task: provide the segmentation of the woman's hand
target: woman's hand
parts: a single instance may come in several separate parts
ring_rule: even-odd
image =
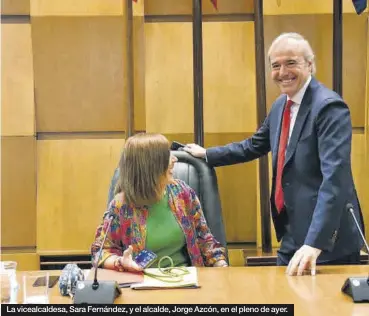
[[[213,266],[216,267],[228,267],[228,265],[226,261],[224,260],[220,260],[216,262],[215,262]]]
[[[132,255],[132,253],[133,249],[131,245],[123,252],[123,256],[117,258],[116,260],[118,260],[118,264],[122,267],[124,271],[133,272],[138,272],[144,270],[133,260]]]

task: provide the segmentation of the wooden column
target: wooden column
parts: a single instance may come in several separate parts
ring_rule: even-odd
[[[133,19],[132,0],[125,0],[125,5],[126,15],[125,19],[126,41],[125,43],[126,49],[123,49],[124,54],[125,66],[127,67],[126,80],[127,97],[126,112],[126,138],[127,138],[133,135],[135,130],[134,123],[134,73],[133,66],[134,62],[133,51]]]
[[[256,86],[257,108],[257,119],[258,127],[261,126],[267,114],[266,101],[265,74],[264,34],[263,13],[263,0],[254,0],[255,24],[255,46],[256,54],[255,52],[256,64]],[[271,252],[271,240],[270,217],[269,188],[268,156],[265,156],[259,159],[260,195],[261,221],[262,245],[262,252]]]
[[[333,90],[342,96],[342,0],[334,0],[333,3]]]
[[[203,60],[202,37],[202,0],[193,0],[193,22],[192,26],[193,30],[193,65],[194,97],[194,131],[195,143],[199,144],[200,146],[204,146],[204,135],[203,112]]]

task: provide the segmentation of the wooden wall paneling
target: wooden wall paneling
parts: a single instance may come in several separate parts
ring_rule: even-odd
[[[107,204],[108,191],[113,173],[118,164],[124,143],[124,139],[109,139],[79,140],[43,140],[37,142],[38,149],[37,162],[38,173],[37,190],[37,252],[40,254],[55,253],[55,251],[71,251],[84,253],[89,250],[94,237],[95,231],[101,220]]]
[[[363,140],[364,144],[361,145],[361,149],[364,150],[364,156],[363,169],[358,176],[359,181],[363,181],[359,183],[360,186],[358,190],[360,195],[361,200],[365,199],[362,203],[362,209],[364,217],[364,221],[367,233],[369,230],[369,183],[369,19],[367,16],[367,37],[366,42],[367,46],[366,67],[366,88],[365,111],[365,120],[364,135],[362,135]]]
[[[192,0],[175,1],[167,0],[144,0],[144,15],[179,15],[192,14]]]
[[[367,46],[366,67],[366,87],[365,108],[365,126],[364,129],[366,142],[365,140],[365,152],[366,162],[369,166],[369,16],[368,14],[367,21],[367,37],[366,42]]]
[[[30,13],[30,1],[32,0],[2,0],[1,3],[1,14],[4,15],[29,15]]]
[[[40,270],[40,266],[39,257],[37,253],[35,252],[28,252],[30,253],[24,252],[6,253],[2,252],[1,255],[1,261],[16,261],[17,263],[17,270],[20,271],[31,271]]]
[[[38,132],[68,132],[91,131],[125,131],[127,85],[124,63],[125,32],[123,16],[109,17],[32,17],[32,35],[33,41],[36,96],[36,119]]]
[[[145,6],[145,1],[143,0],[141,1],[133,1],[132,8],[133,12],[133,16],[144,16],[145,12],[144,8]]]
[[[79,1],[71,0],[31,0],[31,15],[34,16],[103,16],[113,16],[122,15],[124,10],[124,0],[77,0]]]
[[[192,0],[183,0],[179,1],[167,0],[145,0],[144,4],[145,10],[145,15],[192,15]],[[203,14],[228,14],[253,13],[253,0],[231,0],[233,1],[225,0],[218,0],[217,3],[218,10],[216,10],[210,0],[202,0],[202,10]]]
[[[204,23],[203,27],[204,55],[204,101],[205,131],[214,133],[254,131],[256,127],[255,100],[255,66],[254,49],[244,49],[253,46],[253,24],[248,22],[234,22],[232,23]],[[193,132],[193,111],[191,29],[191,23],[145,23],[146,48],[146,73],[145,77],[146,85],[146,126],[148,131],[159,131],[164,133]],[[224,45],[219,45],[219,37],[223,40]],[[177,119],[182,116],[182,120]]]
[[[82,139],[84,140],[89,139],[122,139],[126,137],[126,133],[124,132],[75,132],[71,133],[39,133],[37,136],[37,140],[61,140]]]
[[[205,122],[205,140],[206,146],[219,145],[245,138],[248,132],[255,130],[256,124],[255,104],[254,61],[254,48],[247,51],[244,47],[254,46],[252,25],[244,22],[233,23],[203,23],[204,37],[204,87],[205,93],[204,100],[206,117]],[[180,141],[185,143],[193,141],[193,117],[192,64],[192,36],[190,23],[145,23],[146,53],[146,123],[147,131],[164,133],[172,140]],[[218,178],[228,242],[256,241],[256,190],[255,186],[256,176],[255,163],[217,169]],[[250,199],[244,201],[245,189],[250,195]],[[252,34],[250,39],[243,33]],[[235,93],[242,100],[236,100]],[[222,92],[225,92],[228,97],[224,98]],[[235,51],[239,51],[235,59],[234,55]],[[223,40],[219,46],[219,38]],[[239,173],[245,175],[240,178]]]
[[[253,132],[256,130],[256,86],[254,32],[253,22],[232,22],[214,23],[208,22],[203,24],[203,47],[204,97],[204,130],[208,133],[230,133]]]
[[[244,266],[245,264],[245,259],[243,249],[240,248],[242,247],[238,247],[234,249],[229,247],[229,244],[228,247],[228,261],[230,266]]]
[[[256,242],[257,218],[256,220],[257,200],[256,171],[257,163],[256,161],[247,163],[224,167],[216,168],[218,184],[227,239],[228,242]],[[205,146],[208,147],[227,144],[231,142],[240,141],[251,136],[251,133],[205,133]]]
[[[221,14],[254,14],[254,0],[231,0],[233,1],[225,0],[217,0],[217,11],[210,0],[203,0],[202,3],[203,14],[216,14],[214,15]]]
[[[365,134],[358,134],[354,133],[352,140],[352,151],[351,155],[352,163],[352,169],[354,180],[359,198],[360,203],[363,214],[365,226],[367,232],[369,229],[369,197],[368,193],[369,181],[369,164],[365,152]]]
[[[173,133],[193,133],[193,96],[192,25],[187,23],[145,23],[145,95],[146,117],[146,129],[148,132]]]
[[[333,0],[328,1],[314,0],[304,1],[306,0],[268,0],[263,2],[264,6],[264,15],[289,15],[318,14],[322,14],[333,13]],[[355,11],[352,0],[342,0],[343,8],[343,13],[354,13]]]
[[[164,134],[170,142],[175,141],[179,142],[183,144],[193,143],[194,141],[194,133],[179,133],[177,134]]]
[[[328,87],[332,89],[332,15],[323,15],[303,15],[265,16],[265,38],[266,58],[268,49],[274,38],[284,32],[297,32],[302,34],[310,43],[315,54],[317,70],[316,78]],[[365,60],[366,49],[365,44],[365,22],[362,17],[345,14],[344,32],[343,71],[343,90],[344,98],[350,107],[352,118],[353,127],[364,127],[365,95],[365,74],[362,70],[363,64],[357,60]],[[275,85],[270,78],[270,70],[269,61],[266,60],[266,68],[268,72],[266,83],[267,93],[267,103],[269,110],[273,102],[279,94],[279,90]]]
[[[34,135],[35,131],[34,87],[33,74],[32,46],[31,39],[31,28],[29,23],[20,23],[14,24],[2,23],[1,28],[1,61],[2,65],[1,70],[1,131],[1,135],[6,136],[29,136]]]
[[[343,79],[343,99],[349,104],[352,120],[353,127],[364,127],[365,123],[365,101],[366,81],[365,64],[367,53],[367,16],[364,14],[360,15],[354,14],[343,14]]]
[[[16,247],[20,248],[25,247],[36,247],[36,141],[31,135],[26,137],[2,137],[1,140],[1,225],[1,247]]]
[[[366,119],[365,130],[366,144],[365,142],[366,148],[366,161],[369,166],[369,18],[368,16],[367,23],[367,50],[366,77],[366,100],[365,104],[366,110]]]

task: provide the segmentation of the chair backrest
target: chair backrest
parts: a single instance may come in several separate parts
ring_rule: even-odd
[[[172,154],[177,157],[178,161],[175,165],[173,174],[174,178],[180,179],[187,183],[192,189],[194,189],[201,203],[205,218],[206,218],[208,225],[216,239],[226,248],[226,237],[224,227],[220,200],[216,174],[214,169],[208,166],[206,162],[202,159],[196,158],[184,151],[172,151]],[[114,191],[119,175],[119,169],[117,168],[113,176],[109,190],[108,203],[114,198]]]

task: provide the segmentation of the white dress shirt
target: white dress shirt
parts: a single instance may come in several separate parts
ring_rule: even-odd
[[[308,86],[311,80],[311,76],[309,76],[304,85],[292,98],[287,97],[287,101],[291,99],[294,103],[291,107],[290,125],[288,143],[289,141],[291,136],[298,112],[300,106],[305,93]]]

